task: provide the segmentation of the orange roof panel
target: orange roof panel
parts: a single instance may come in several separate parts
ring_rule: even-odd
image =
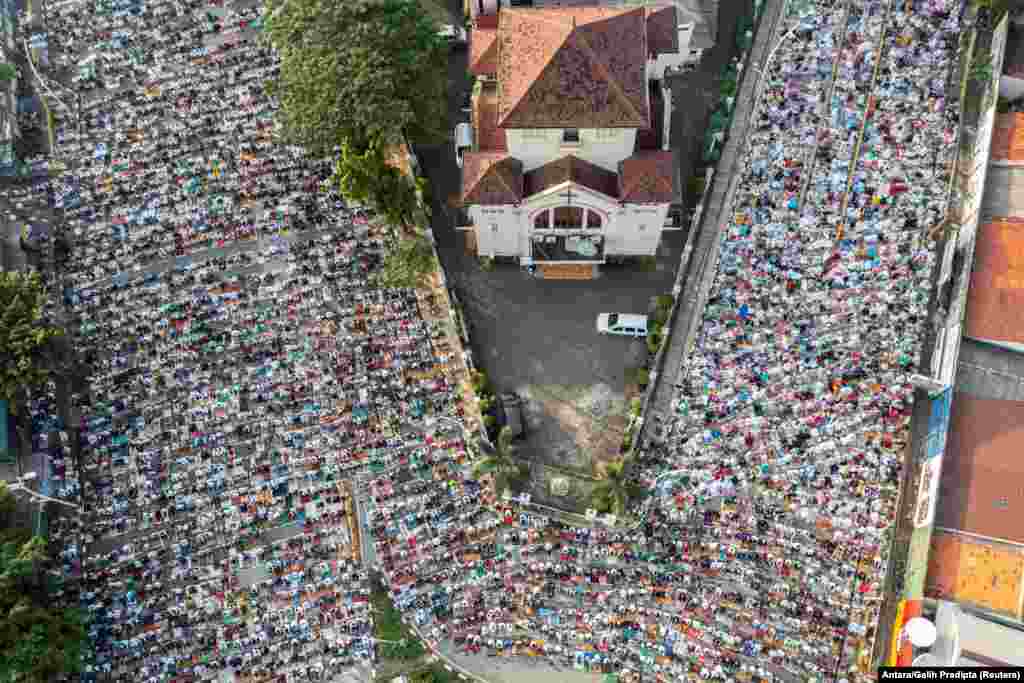
[[[998,161],[1024,161],[1024,113],[1004,113],[996,115],[990,154],[990,159]]]
[[[936,530],[932,537],[925,591],[929,597],[964,602],[1018,618],[1019,599],[1024,572],[1024,549],[997,543],[990,543]]]
[[[967,311],[966,334],[971,338],[1011,343],[1024,343],[1024,316],[1019,314],[1024,308],[1024,218],[1003,218],[981,225],[978,230],[974,266],[971,276]]]
[[[952,406],[949,444],[943,461],[935,526],[955,529],[1024,544],[1024,526],[1019,522],[1024,515],[1024,488],[1019,484],[1024,478],[1024,459],[1020,455],[1024,449],[1024,402],[977,398],[962,392],[956,392]]]

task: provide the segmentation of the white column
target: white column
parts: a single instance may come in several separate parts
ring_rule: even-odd
[[[668,85],[666,79],[662,79],[661,84],[663,100],[663,141],[662,150],[666,151],[670,150],[671,114],[672,110],[672,90]]]

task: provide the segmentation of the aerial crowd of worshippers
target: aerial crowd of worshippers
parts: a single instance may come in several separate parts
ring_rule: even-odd
[[[369,492],[369,538],[389,595],[429,644],[467,653],[544,656],[550,665],[592,671],[747,680],[856,678],[873,646],[911,403],[908,376],[920,359],[934,249],[928,229],[944,217],[958,103],[947,100],[946,78],[957,56],[960,4],[952,0],[812,0],[790,3],[756,101],[738,187],[697,341],[676,383],[675,413],[639,457],[639,477],[653,492],[627,528],[571,527],[498,495],[471,475],[471,447],[432,418],[461,419],[460,392],[447,374],[454,349],[415,291],[370,286],[384,250],[373,215],[346,204],[327,184],[331,166],[271,140],[275,104],[261,84],[277,68],[274,53],[259,42],[260,8],[165,0],[67,1],[47,10],[53,58],[89,55],[70,87],[82,93],[81,116],[61,116],[55,140],[68,168],[27,191],[63,211],[73,243],[63,275],[63,308],[69,331],[90,369],[87,388],[75,395],[79,424],[62,423],[51,387],[33,397],[33,446],[48,470],[49,494],[82,503],[83,520],[58,519],[51,530],[68,579],[63,596],[90,612],[88,681],[213,679],[231,671],[237,680],[325,680],[375,659],[368,569],[353,558],[356,531],[346,514],[347,481]]]

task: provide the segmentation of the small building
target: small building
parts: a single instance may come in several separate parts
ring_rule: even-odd
[[[641,5],[502,8],[495,14],[479,14],[470,38],[470,69],[477,77],[472,100],[472,148],[463,155],[460,229],[470,231],[479,256],[516,257],[522,264],[536,264],[547,277],[589,277],[608,257],[654,256],[672,206],[680,200],[680,181],[675,153],[668,147],[671,94],[661,83],[665,71],[682,63],[681,46],[684,40],[674,5]]]

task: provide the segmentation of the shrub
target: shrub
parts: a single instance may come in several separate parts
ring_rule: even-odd
[[[646,368],[642,368],[638,370],[636,377],[636,381],[640,386],[645,387],[649,384],[649,372]]]
[[[642,409],[642,400],[638,397],[634,397],[631,402],[631,414],[635,417],[639,417],[641,413]]]
[[[653,332],[648,335],[647,339],[647,343],[648,349],[651,354],[656,354],[661,344],[662,339],[660,333],[653,333]]]

